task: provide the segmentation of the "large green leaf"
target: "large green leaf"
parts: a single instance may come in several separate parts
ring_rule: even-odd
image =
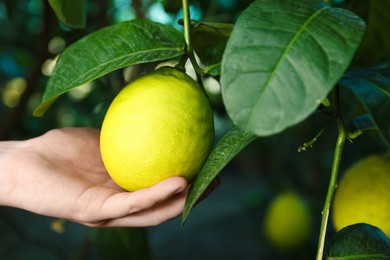
[[[85,28],[87,5],[86,0],[49,0],[49,2],[56,15],[61,22],[66,25],[73,28]]]
[[[378,130],[378,127],[375,121],[370,113],[366,113],[366,114],[359,115],[354,117],[353,119],[353,123],[355,127],[361,131],[376,130]]]
[[[390,240],[383,231],[376,227],[368,224],[359,223],[344,228],[337,233],[332,239],[330,243],[328,255],[325,259],[330,260],[342,260],[346,259],[355,260],[373,260],[390,259]]]
[[[257,138],[257,136],[236,127],[234,127],[224,135],[214,148],[196,179],[187,197],[182,216],[183,225],[187,218],[189,213],[199,199],[212,181],[218,174],[240,151]]]
[[[43,96],[42,104],[34,111],[34,115],[38,116],[42,116],[46,110],[56,99],[59,95],[85,83],[93,80],[118,69],[131,65],[169,59],[183,54],[185,44],[181,33],[169,26],[146,20],[132,20],[134,21],[123,22],[101,29],[86,36],[64,50],[60,57],[50,78]]]
[[[248,7],[240,16],[229,40],[223,57],[221,81],[223,99],[229,115],[238,126],[261,136],[265,136],[277,133],[303,120],[314,111],[340,78],[349,65],[355,51],[359,45],[365,26],[361,19],[349,11],[324,5],[319,5],[316,1],[294,0],[257,0]]]
[[[390,114],[390,78],[383,74],[379,68],[357,68],[349,70],[340,81],[341,85],[346,87],[352,91],[359,99],[370,113],[386,143],[390,145],[390,120],[389,122]]]
[[[390,97],[390,66],[377,66],[375,67],[366,67],[352,68],[347,72],[345,76],[348,77],[352,77],[364,79],[368,82],[373,86],[377,88],[381,91],[386,95]]]

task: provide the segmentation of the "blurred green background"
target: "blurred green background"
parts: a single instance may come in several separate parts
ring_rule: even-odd
[[[313,115],[303,123],[276,136],[258,139],[236,157],[220,174],[221,185],[192,211],[184,227],[180,223],[180,217],[156,227],[140,229],[93,229],[69,222],[37,215],[17,209],[0,207],[0,259],[246,259],[313,259],[316,251],[321,211],[327,189],[337,131],[334,125],[329,126],[313,148],[305,152],[297,153],[298,147],[313,138],[325,124],[326,118],[319,113]],[[101,0],[87,1],[87,28],[74,30],[60,24],[46,0],[1,0],[0,5],[0,140],[17,140],[35,137],[53,128],[72,126],[85,126],[99,128],[109,104],[125,83],[144,71],[152,69],[151,65],[137,66],[118,71],[75,89],[62,96],[41,119],[33,117],[32,112],[40,102],[47,79],[58,55],[65,47],[89,33],[116,22],[138,18],[144,18],[171,25],[179,30],[183,29],[176,21],[181,18],[180,1]],[[275,196],[284,190],[295,190],[304,197],[308,204],[313,220],[310,237],[304,245],[293,250],[283,251],[271,245],[264,235],[263,221],[266,208]],[[191,1],[191,15],[194,20],[234,23],[240,13],[252,1],[218,0]],[[385,151],[385,147],[374,131],[346,145],[342,165],[342,169],[366,155]],[[224,112],[217,87],[213,95],[217,138],[221,137],[232,124]],[[352,102],[345,104],[346,117],[361,107],[351,106]],[[330,222],[328,238],[332,236],[334,231]]]

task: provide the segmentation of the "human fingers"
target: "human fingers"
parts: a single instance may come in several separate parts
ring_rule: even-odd
[[[94,226],[107,227],[124,227],[129,226],[136,227],[149,226],[153,226],[158,225],[180,215],[183,211],[184,206],[186,198],[190,189],[188,185],[187,189],[180,193],[175,195],[168,200],[163,202],[162,204],[157,204],[156,207],[151,208],[144,211],[141,211],[122,218],[108,220],[94,225]],[[205,191],[199,199],[196,204],[197,204],[203,200],[208,196],[218,187],[220,183],[220,179],[217,177],[211,182]]]
[[[185,179],[181,177],[173,177],[162,181],[150,187],[133,192],[116,192],[100,199],[96,197],[95,202],[100,206],[94,206],[89,204],[88,209],[74,219],[76,221],[86,223],[95,223],[104,220],[121,218],[154,207],[155,205],[167,200],[176,194],[180,193],[187,188],[188,185]],[[95,194],[85,195],[83,196],[90,197]],[[89,201],[93,199],[89,198],[86,200]]]
[[[155,226],[165,222],[176,217],[182,213],[188,192],[188,186],[185,190],[175,195],[167,200],[155,205],[155,206],[120,218],[107,220],[99,223],[92,224],[93,226],[98,227],[138,227]]]

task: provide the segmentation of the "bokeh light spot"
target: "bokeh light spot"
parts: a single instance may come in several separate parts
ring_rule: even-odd
[[[19,102],[21,96],[25,90],[27,86],[26,80],[24,78],[18,77],[12,79],[8,81],[3,89],[1,94],[2,100],[5,106],[12,108],[16,106]]]
[[[51,39],[48,45],[48,51],[53,54],[56,54],[60,52],[65,48],[66,44],[65,40],[61,37],[57,36]]]

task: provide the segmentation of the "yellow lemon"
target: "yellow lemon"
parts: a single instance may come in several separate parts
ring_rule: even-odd
[[[104,164],[110,175],[117,184],[126,190],[132,191],[151,186],[164,179],[174,176],[182,176],[189,181],[193,180],[203,165],[213,145],[214,135],[213,114],[206,96],[200,86],[190,77],[179,69],[168,67],[162,67],[139,78],[127,85],[116,97],[111,104],[107,112],[102,125],[100,140],[101,153]]]
[[[299,247],[309,238],[312,224],[312,219],[307,202],[298,194],[295,192],[289,191],[278,194],[270,203],[265,213],[264,224],[265,237],[270,241],[271,244],[280,249],[285,250],[290,250]]]
[[[360,160],[347,169],[340,182],[335,194],[332,209],[332,217],[336,232],[344,227],[358,223],[365,223],[370,224],[379,228],[390,237],[390,161],[378,155],[371,155]]]

